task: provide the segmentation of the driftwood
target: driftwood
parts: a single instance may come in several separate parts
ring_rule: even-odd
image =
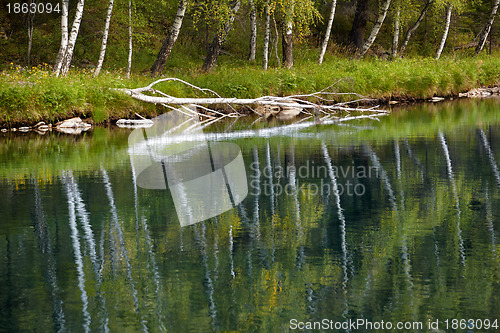
[[[162,105],[168,108],[175,109],[193,117],[198,116],[205,119],[204,122],[211,123],[225,117],[239,117],[243,115],[233,107],[239,105],[249,109],[259,116],[267,118],[272,116],[281,119],[291,119],[301,114],[318,117],[330,116],[334,114],[342,114],[349,119],[364,118],[372,118],[389,112],[381,109],[376,106],[367,108],[353,107],[352,104],[356,103],[372,101],[355,93],[337,93],[328,91],[332,86],[326,88],[318,92],[301,95],[293,95],[281,97],[275,96],[265,96],[251,99],[233,98],[222,97],[212,90],[198,87],[182,80],[175,78],[165,78],[156,81],[147,86],[133,89],[115,89],[123,92],[140,101]],[[198,91],[215,96],[216,97],[186,98],[173,97],[153,88],[159,83],[168,81],[182,83]],[[357,96],[356,100],[345,102],[334,102],[333,96],[346,95]],[[232,112],[222,112],[215,109],[214,105],[228,105]],[[361,113],[369,113],[372,115],[356,116],[351,116],[350,112]]]

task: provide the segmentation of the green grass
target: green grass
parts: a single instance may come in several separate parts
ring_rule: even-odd
[[[439,60],[419,57],[389,61],[373,58],[353,60],[341,55],[328,55],[322,65],[316,64],[317,50],[297,49],[294,69],[271,68],[264,72],[260,67],[260,63],[252,63],[227,56],[222,56],[216,69],[210,73],[202,73],[198,68],[202,65],[192,61],[186,61],[183,66],[175,56],[164,71],[164,77],[177,77],[200,87],[209,88],[226,97],[252,98],[267,95],[308,94],[331,86],[328,91],[341,93],[354,92],[371,98],[384,99],[423,99],[435,96],[451,96],[475,87],[500,84],[500,57],[484,55],[476,58],[465,56],[446,56]],[[0,124],[8,126],[21,123],[31,124],[41,120],[52,122],[73,116],[91,117],[97,123],[112,119],[129,116],[135,112],[145,115],[154,115],[157,111],[155,107],[135,100],[109,88],[129,88],[145,86],[154,80],[146,74],[134,74],[131,79],[126,79],[122,71],[110,72],[104,71],[98,78],[94,78],[89,70],[74,70],[66,77],[57,78],[50,75],[50,71],[40,66],[26,71],[11,64],[11,68],[0,73]],[[173,97],[201,97],[206,95],[179,83],[161,83],[156,87]],[[339,94],[338,100],[350,98]]]

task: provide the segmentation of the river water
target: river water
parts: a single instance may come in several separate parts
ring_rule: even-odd
[[[233,192],[230,202],[201,185],[196,202],[188,196],[180,201],[174,189],[182,181],[151,177],[141,180],[141,166],[129,142],[131,130],[98,128],[77,137],[55,133],[0,136],[0,331],[167,331],[171,332],[242,331],[286,332],[301,327],[341,328],[344,332],[370,332],[406,324],[407,331],[498,331],[500,315],[500,99],[486,99],[402,108],[381,119],[303,126],[258,122],[252,125],[244,119],[224,122],[203,130],[207,144],[232,143],[241,154],[236,174],[229,170],[224,176]],[[191,203],[194,210],[224,203],[232,205],[221,214],[203,221],[183,220],[181,204]],[[461,320],[474,320],[461,328]]]

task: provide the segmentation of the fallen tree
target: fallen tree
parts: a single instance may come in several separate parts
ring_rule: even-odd
[[[214,91],[206,88],[201,88],[177,78],[165,78],[153,82],[147,86],[131,89],[115,89],[127,94],[133,98],[145,102],[159,104],[172,109],[174,108],[191,116],[197,116],[204,117],[206,121],[216,120],[225,117],[239,117],[244,115],[234,107],[238,105],[248,109],[260,116],[266,118],[272,116],[285,119],[291,119],[302,113],[310,116],[331,118],[332,114],[341,114],[349,119],[370,118],[388,114],[388,111],[379,109],[379,105],[371,107],[357,107],[351,105],[373,101],[355,93],[340,93],[328,91],[333,85],[320,91],[309,94],[282,96],[267,96],[243,99],[222,97]],[[182,83],[198,91],[215,96],[216,97],[181,98],[168,95],[153,87],[159,83],[168,81]],[[335,102],[333,96],[348,95],[358,97],[354,100],[345,102]],[[228,105],[231,112],[223,112],[216,109],[215,105]],[[359,116],[352,116],[350,112],[365,113]],[[180,108],[171,105],[181,106]]]

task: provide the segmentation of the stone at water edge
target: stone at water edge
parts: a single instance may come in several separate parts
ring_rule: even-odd
[[[84,122],[78,117],[74,117],[57,123],[55,126],[57,129],[66,128],[77,128],[88,129],[92,127],[93,126]]]
[[[30,127],[29,127],[23,126],[25,127],[20,127],[19,130],[21,132],[28,132],[30,129]]]
[[[4,128],[3,127],[0,131],[3,133],[6,133],[8,130]]]
[[[43,121],[41,121],[39,122],[32,127],[37,128],[38,128],[45,125],[46,127],[46,123]]]

